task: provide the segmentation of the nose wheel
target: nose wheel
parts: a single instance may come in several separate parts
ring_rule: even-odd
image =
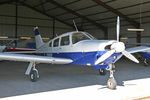
[[[108,88],[113,90],[116,89],[117,83],[115,79],[113,74],[114,70],[113,69],[115,68],[114,64],[111,64],[109,65],[110,69],[109,67],[110,75],[110,76],[107,82],[107,86]]]
[[[113,90],[116,89],[117,84],[116,81],[114,77],[110,77],[107,82],[107,86],[108,88]]]

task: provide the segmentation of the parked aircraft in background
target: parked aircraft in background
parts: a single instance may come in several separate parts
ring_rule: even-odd
[[[31,81],[36,82],[39,77],[38,71],[36,68],[36,64],[41,63],[61,64],[80,65],[88,66],[92,66],[96,69],[99,69],[102,74],[105,68],[106,69],[111,72],[110,73],[110,77],[107,83],[108,88],[113,89],[115,89],[117,84],[114,75],[115,62],[119,60],[122,56],[123,55],[130,59],[131,60],[137,63],[139,63],[139,61],[133,56],[130,53],[140,52],[144,50],[149,50],[150,48],[148,47],[139,47],[132,49],[125,50],[125,46],[123,42],[119,42],[119,29],[120,25],[119,16],[117,19],[117,40],[97,40],[92,36],[89,33],[81,31],[68,32],[59,36],[58,36],[51,40],[47,43],[44,43],[41,38],[40,33],[37,27],[34,29],[36,46],[36,51],[29,51],[26,53],[35,53],[40,54],[40,56],[36,55],[13,54],[4,53],[0,53],[0,59],[16,61],[21,61],[30,62],[25,74],[30,76]]]

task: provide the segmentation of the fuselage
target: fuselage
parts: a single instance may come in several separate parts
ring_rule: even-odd
[[[39,48],[37,48],[37,51],[43,55],[46,56],[58,57],[65,58],[69,58],[73,60],[74,61],[70,64],[81,65],[95,66],[95,69],[96,68],[103,67],[105,68],[109,64],[115,63],[122,55],[121,53],[115,53],[110,57],[104,61],[104,62],[99,65],[96,66],[94,65],[95,61],[102,55],[107,52],[110,47],[112,43],[117,42],[114,40],[97,40],[92,36],[89,34],[85,32],[80,31],[78,32],[69,32],[59,36],[51,40],[47,43],[46,43]]]

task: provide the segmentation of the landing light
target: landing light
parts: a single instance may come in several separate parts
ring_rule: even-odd
[[[118,57],[115,56],[112,58],[116,59]]]

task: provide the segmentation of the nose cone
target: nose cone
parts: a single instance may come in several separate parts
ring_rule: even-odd
[[[111,47],[111,49],[113,49],[117,52],[115,53],[121,52],[125,50],[125,46],[123,42],[115,42],[117,43],[113,43]]]

